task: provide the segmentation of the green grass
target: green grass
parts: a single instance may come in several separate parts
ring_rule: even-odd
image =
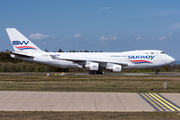
[[[106,76],[102,75],[102,76],[98,75],[90,76],[85,75],[79,76],[49,76],[37,75],[39,76],[25,75],[16,76],[10,75],[4,75],[0,76],[0,90],[3,91],[48,91],[69,92],[131,92],[138,93],[151,92],[151,88],[155,90],[152,92],[161,93],[180,93],[180,76]],[[167,83],[167,88],[166,90],[162,87],[164,87],[164,83]]]

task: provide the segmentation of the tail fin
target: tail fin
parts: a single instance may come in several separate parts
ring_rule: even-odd
[[[17,30],[14,28],[6,28],[6,30],[10,39],[12,45],[16,53],[17,52],[24,51],[28,52],[29,51],[33,52],[38,51],[43,51],[40,49],[28,39]]]

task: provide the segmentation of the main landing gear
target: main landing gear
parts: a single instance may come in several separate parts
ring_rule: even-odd
[[[159,74],[160,68],[157,68],[155,74]]]
[[[89,74],[103,74],[105,72],[101,71],[89,70]]]

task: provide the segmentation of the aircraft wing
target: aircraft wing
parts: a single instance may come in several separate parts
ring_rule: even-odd
[[[81,64],[86,62],[87,60],[74,59],[69,59],[59,58],[53,55],[49,55],[53,58],[51,59],[58,60],[62,60],[71,61],[72,62]],[[119,65],[128,66],[128,64],[127,63],[123,63],[122,61],[122,63],[110,61],[109,62],[105,61],[92,60],[88,60],[89,61],[99,63],[110,63]]]
[[[108,62],[107,61],[103,61],[93,60],[88,60],[89,61],[99,63],[108,63],[116,64],[125,66],[129,66],[128,65],[127,63],[122,63],[124,62],[121,63],[112,61],[108,61]],[[75,63],[80,63],[88,61],[87,60],[83,60],[69,59],[62,59],[60,60],[65,60],[74,62]]]

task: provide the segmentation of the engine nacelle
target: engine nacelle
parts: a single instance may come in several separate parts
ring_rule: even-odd
[[[114,72],[121,72],[122,68],[122,66],[120,65],[113,65],[110,67],[108,67],[108,69],[113,71]]]
[[[88,63],[90,64],[86,64],[84,67],[90,70],[99,70],[99,63]]]

